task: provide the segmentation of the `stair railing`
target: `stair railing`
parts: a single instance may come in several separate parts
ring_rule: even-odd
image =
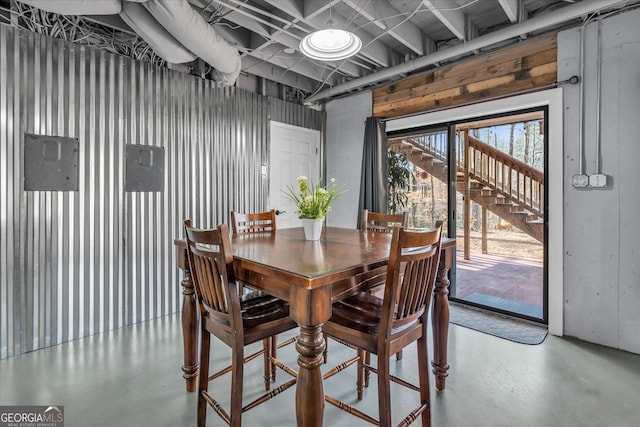
[[[464,173],[469,179],[475,180],[535,215],[543,217],[544,187],[544,173],[477,139],[470,136],[464,131],[461,138],[457,138],[456,156],[457,170]],[[433,138],[428,135],[405,138],[405,143],[421,148],[424,152],[446,164],[448,153],[448,142],[442,138]],[[468,148],[469,165],[467,165],[465,154]],[[395,140],[390,144],[396,144],[402,140]],[[467,167],[469,171],[466,175]]]
[[[544,174],[540,171],[479,140],[472,137],[465,133],[464,137],[468,146],[469,160],[468,165],[469,169],[468,176],[484,185],[493,189],[499,194],[509,199],[523,208],[538,216],[543,216],[544,184]],[[457,166],[464,168],[464,159],[457,159],[463,161]],[[464,145],[465,140],[459,141]],[[464,149],[460,150],[464,153]]]

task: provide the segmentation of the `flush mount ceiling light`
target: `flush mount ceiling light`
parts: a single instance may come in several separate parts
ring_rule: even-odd
[[[358,36],[350,32],[344,30],[332,28],[319,30],[312,33],[303,38],[299,46],[300,51],[305,55],[313,59],[324,61],[336,61],[346,59],[356,54],[362,48],[362,42]]]

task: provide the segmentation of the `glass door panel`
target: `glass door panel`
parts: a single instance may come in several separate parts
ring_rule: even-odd
[[[456,203],[457,220],[456,225],[457,247],[455,286],[451,288],[450,298],[500,312],[539,321],[545,321],[545,277],[544,270],[545,248],[544,156],[545,150],[544,125],[544,110],[460,124],[456,126],[458,158],[458,169]]]
[[[442,220],[445,233],[448,228],[449,218],[448,211],[449,175],[449,153],[448,132],[447,128],[441,129],[422,131],[418,133],[401,137],[392,137],[388,139],[388,145],[391,150],[398,155],[406,157],[411,172],[410,176],[406,202],[402,210],[408,212],[409,226],[415,229],[431,229],[437,220]]]

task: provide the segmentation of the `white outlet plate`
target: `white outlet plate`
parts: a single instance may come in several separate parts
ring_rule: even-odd
[[[577,174],[572,176],[572,186],[578,188],[584,188],[588,187],[589,183],[589,176],[587,175],[581,174]]]
[[[591,187],[598,188],[602,188],[607,187],[607,176],[604,174],[594,174],[589,176],[589,186]]]

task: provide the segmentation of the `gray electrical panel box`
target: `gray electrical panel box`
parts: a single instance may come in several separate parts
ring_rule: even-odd
[[[149,192],[162,191],[164,182],[164,147],[128,144],[126,147],[126,163],[125,186],[125,191],[130,192]]]
[[[78,191],[78,178],[79,144],[77,138],[66,137],[24,134],[24,191]]]

